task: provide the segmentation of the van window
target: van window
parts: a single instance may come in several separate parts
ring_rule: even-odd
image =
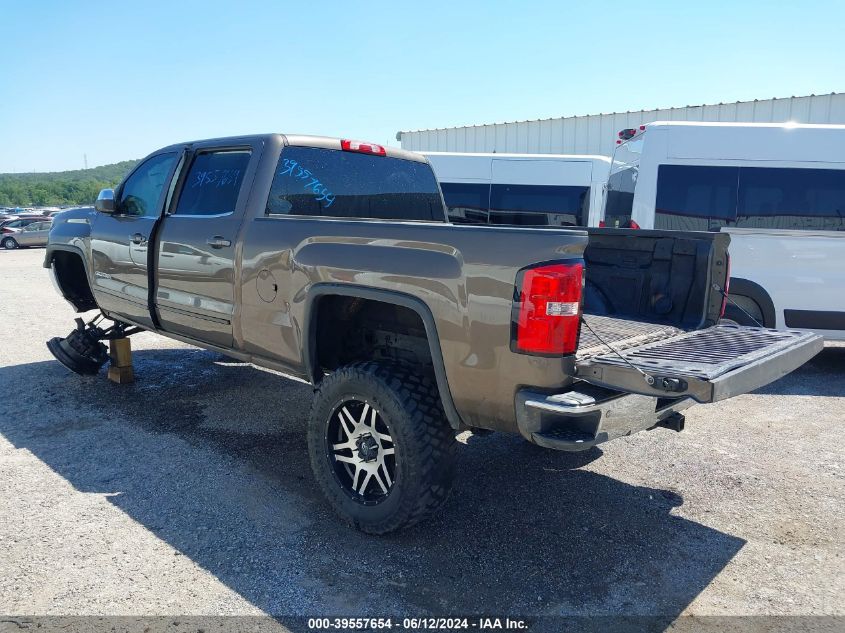
[[[626,228],[630,226],[635,188],[637,180],[639,164],[644,139],[640,136],[617,146],[613,156],[607,185],[604,221],[608,227],[621,228]]]
[[[585,226],[589,208],[589,186],[518,185],[492,184],[490,195],[490,224],[545,226]]]
[[[490,184],[468,183],[452,183],[440,182],[441,188],[447,208],[449,220],[454,223],[463,224],[488,224],[488,219],[490,188]]]
[[[778,168],[742,168],[739,181],[739,198],[736,222],[736,227],[753,228],[824,230],[842,230],[845,226],[845,170]]]
[[[427,221],[445,221],[443,202],[433,171],[428,163],[331,149],[290,146],[282,151],[266,206],[266,215],[300,215],[342,218],[364,218]]]
[[[679,165],[661,165],[658,169],[657,192],[655,211],[654,229],[666,230],[699,231],[716,230],[733,222],[736,218],[737,198],[737,186],[740,169],[736,167],[693,166]]]
[[[725,167],[678,165],[660,165],[658,172],[654,228],[668,230],[717,230],[722,227],[805,230],[845,230],[845,170],[790,168]]]

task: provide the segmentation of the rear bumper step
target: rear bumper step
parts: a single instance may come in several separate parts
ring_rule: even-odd
[[[590,383],[628,392],[656,396],[689,396],[702,403],[718,401],[759,388],[793,371],[823,349],[823,338],[813,333],[775,330],[728,325],[718,325],[707,329],[689,332],[614,353],[610,351],[576,363],[578,378]]]
[[[526,438],[539,445],[548,448],[567,451],[582,451],[604,442],[620,437],[628,436],[640,431],[660,426],[694,403],[689,397],[672,401],[657,409],[658,399],[653,397],[627,394],[605,395],[603,399],[578,391],[552,395],[541,394],[530,390],[523,390],[517,393],[517,418],[520,431]]]

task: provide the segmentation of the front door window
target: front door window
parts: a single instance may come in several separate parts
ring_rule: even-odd
[[[157,217],[159,213],[159,203],[161,195],[177,156],[176,152],[157,154],[152,157],[131,174],[121,189],[117,206],[118,213],[126,215],[145,217]]]

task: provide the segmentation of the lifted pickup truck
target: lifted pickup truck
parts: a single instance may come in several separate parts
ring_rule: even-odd
[[[470,428],[520,433],[526,440],[551,449],[575,451],[659,425],[679,429],[684,407],[724,399],[763,386],[801,365],[823,348],[820,336],[718,324],[727,294],[729,236],[719,233],[551,229],[448,224],[440,189],[424,156],[377,145],[329,138],[272,134],[180,144],[159,150],[139,163],[115,191],[103,190],[93,211],[74,211],[56,215],[45,258],[60,291],[78,313],[98,309],[102,315],[47,345],[58,359],[75,372],[96,374],[107,359],[102,340],[144,329],[307,380],[316,388],[307,431],[312,471],[330,503],[341,516],[366,532],[383,533],[413,524],[442,504],[451,486],[455,432]]]

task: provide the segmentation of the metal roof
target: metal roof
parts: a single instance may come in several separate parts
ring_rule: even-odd
[[[508,122],[470,125],[457,127],[397,132],[403,148],[416,151],[546,153],[611,155],[618,130],[658,121],[766,122],[830,123],[845,124],[845,93],[833,93],[827,94],[678,107]]]

